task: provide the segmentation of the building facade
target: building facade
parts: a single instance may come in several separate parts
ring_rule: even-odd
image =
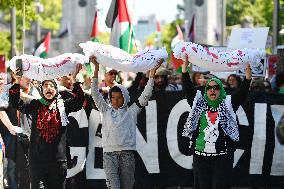
[[[223,36],[225,32],[225,24],[226,26],[225,19],[225,0],[184,0],[185,14],[185,20],[187,20],[188,28],[191,26],[192,18],[195,14],[195,19],[194,23],[195,27],[195,42],[197,43],[209,45],[220,46],[225,45]]]

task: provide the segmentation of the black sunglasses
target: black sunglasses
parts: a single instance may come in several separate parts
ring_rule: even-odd
[[[215,85],[211,86],[209,84],[207,87],[207,91],[212,90],[210,89],[216,90],[220,90],[220,86],[219,85]]]

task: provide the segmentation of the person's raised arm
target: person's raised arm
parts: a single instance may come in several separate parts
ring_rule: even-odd
[[[188,59],[187,57],[184,61],[183,59],[182,70],[182,88],[185,95],[187,99],[189,105],[192,106],[196,93],[197,92],[190,78],[190,76],[187,70],[187,69],[189,65]]]
[[[98,86],[98,79],[99,67],[99,63],[97,61],[95,56],[91,56],[89,61],[93,63],[95,67],[93,79],[91,90],[91,94],[99,111],[104,112],[105,110],[106,112],[109,107],[105,100],[104,99],[102,95],[99,91]]]
[[[232,94],[231,100],[234,111],[237,111],[240,105],[246,100],[249,90],[251,80],[252,76],[252,72],[251,69],[250,64],[247,64],[246,67],[246,73],[245,78],[242,83],[241,85],[234,94]]]
[[[163,59],[159,59],[158,62],[158,63],[154,68],[149,71],[149,79],[146,86],[145,87],[142,93],[138,99],[138,100],[134,103],[140,108],[147,105],[148,102],[152,95],[152,92],[154,84],[154,79],[156,71],[161,65],[164,61]]]
[[[65,110],[67,113],[76,112],[82,109],[84,100],[84,94],[83,90],[81,86],[81,83],[77,82],[76,81],[73,85],[72,94],[73,92],[73,97],[69,99],[65,100],[64,104],[65,108]],[[76,67],[75,72],[71,75],[76,76],[82,68],[82,65],[80,64],[79,63]]]

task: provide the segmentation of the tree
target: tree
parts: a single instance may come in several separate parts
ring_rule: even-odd
[[[266,23],[266,21],[262,16],[260,7],[258,7],[259,4],[255,2],[258,0],[227,0],[226,3],[227,3],[226,20],[227,26],[230,26],[240,24],[244,18],[248,16],[252,17],[254,26],[255,25],[265,25]]]
[[[8,57],[11,47],[11,44],[9,40],[10,33],[8,32],[0,32],[0,42],[1,40],[0,47],[0,53],[1,55],[5,55],[5,57]]]
[[[230,26],[237,25],[235,24],[240,24],[242,21],[246,16],[250,16],[253,20],[253,22],[254,26],[258,27],[262,26],[265,27],[269,27],[269,34],[272,35],[273,21],[274,1],[272,0],[227,0],[227,10],[226,14],[227,18],[227,29],[231,30],[230,29]],[[284,24],[284,16],[283,12],[284,4],[284,0],[279,0],[280,9],[279,16],[279,24],[280,28],[278,29],[281,29]],[[283,36],[280,36],[280,42],[283,41]]]
[[[0,0],[0,9],[5,9],[14,7],[18,8],[22,8],[23,6],[24,1],[26,5],[30,5],[33,0]]]
[[[44,11],[39,15],[40,17],[40,21],[42,29],[43,28],[48,29],[54,32],[58,31],[60,28],[60,23],[62,16],[62,1],[60,0],[41,0],[42,5],[43,3]]]
[[[40,0],[40,1],[44,8],[43,12],[37,15],[36,6],[34,0],[0,0],[1,2],[0,10],[2,13],[2,17],[3,21],[9,23],[10,21],[10,8],[16,7],[16,23],[17,21],[16,30],[16,35],[17,41],[16,43],[19,50],[22,42],[23,17],[25,16],[25,25],[26,31],[30,31],[32,27],[33,22],[39,19],[43,29],[50,30],[54,34],[56,34],[60,27],[60,22],[62,15],[62,0]],[[0,48],[5,55],[9,54],[10,48],[8,51],[6,47],[11,45],[9,40],[11,35],[5,35],[0,32],[0,36],[5,39],[5,41],[10,43],[4,44],[0,42]],[[24,16],[23,10],[24,6],[26,11]]]
[[[270,31],[272,31],[274,5],[273,0],[227,0],[227,6],[226,18],[227,26],[234,26],[232,25],[240,24],[244,18],[244,17],[249,16],[253,18],[253,24],[256,26],[265,26],[270,28]],[[280,20],[280,26],[284,24],[284,14],[279,14]],[[284,0],[280,0],[280,7],[284,7]]]

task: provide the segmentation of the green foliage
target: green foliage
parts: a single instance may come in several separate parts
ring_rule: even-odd
[[[1,40],[0,47],[0,54],[2,55],[6,55],[4,56],[8,57],[11,47],[11,45],[9,39],[10,35],[9,32],[0,32],[0,42]]]
[[[227,0],[227,8],[226,12],[227,20],[226,19],[227,25],[227,34],[229,35],[233,25],[241,24],[244,18],[248,16],[252,18],[253,20],[253,25],[256,27],[269,27],[269,35],[272,35],[273,27],[273,21],[274,1],[272,0]],[[284,4],[284,0],[279,0],[279,8],[280,6],[279,15],[279,30],[284,27],[284,16],[283,12]],[[283,44],[283,36],[279,35],[279,44]]]
[[[272,31],[273,19],[274,4],[272,0],[228,0],[226,1],[227,5],[226,8],[227,8],[226,12],[227,20],[226,18],[227,26],[231,26],[239,24],[243,21],[244,18],[248,16],[252,18],[254,26],[266,26],[270,28],[270,31]],[[284,14],[279,13],[280,19],[280,26],[284,24]],[[284,0],[280,0],[280,7],[282,7],[283,9],[284,4]]]
[[[47,29],[54,31],[56,31],[60,29],[60,22],[62,15],[62,1],[60,0],[41,0],[41,4],[42,3],[44,7],[44,11],[40,14],[40,18],[41,27]]]
[[[99,33],[98,38],[99,42],[103,44],[109,44],[110,34],[109,32],[105,32],[103,33]]]
[[[30,5],[33,0],[0,0],[0,9],[4,10],[5,9],[15,7],[19,9],[22,9],[24,1],[26,5]]]
[[[259,23],[259,21],[263,22],[264,21],[259,18],[260,12],[259,14],[260,10],[255,7],[252,1],[244,0],[227,0],[226,2],[227,4],[226,9],[227,7],[226,14],[227,18],[226,21],[228,26],[237,25],[235,24],[240,24],[242,21],[246,16],[250,16],[253,19],[254,23]]]
[[[165,46],[167,50],[168,53],[172,52],[171,51],[171,42],[173,38],[177,35],[176,28],[176,24],[177,23],[173,22],[169,24],[168,24],[163,27],[162,27],[161,31],[162,33],[162,42],[163,46]]]
[[[16,7],[16,36],[17,40],[16,42],[18,50],[22,48],[22,44],[23,18],[25,16],[25,29],[26,31],[31,30],[33,23],[37,20],[39,20],[42,27],[40,28],[50,30],[54,35],[60,27],[60,22],[62,15],[62,0],[40,0],[40,2],[43,6],[43,12],[39,14],[37,12],[37,8],[36,4],[34,0],[0,0],[1,4],[0,9],[1,14],[2,12],[2,17],[5,22],[10,22],[11,18],[10,12],[10,8]],[[10,49],[4,47],[1,51],[3,50],[5,54],[9,54]],[[8,39],[6,46],[10,47],[11,45]],[[24,1],[25,3],[25,15],[24,14]],[[0,34],[2,38],[5,34]]]

